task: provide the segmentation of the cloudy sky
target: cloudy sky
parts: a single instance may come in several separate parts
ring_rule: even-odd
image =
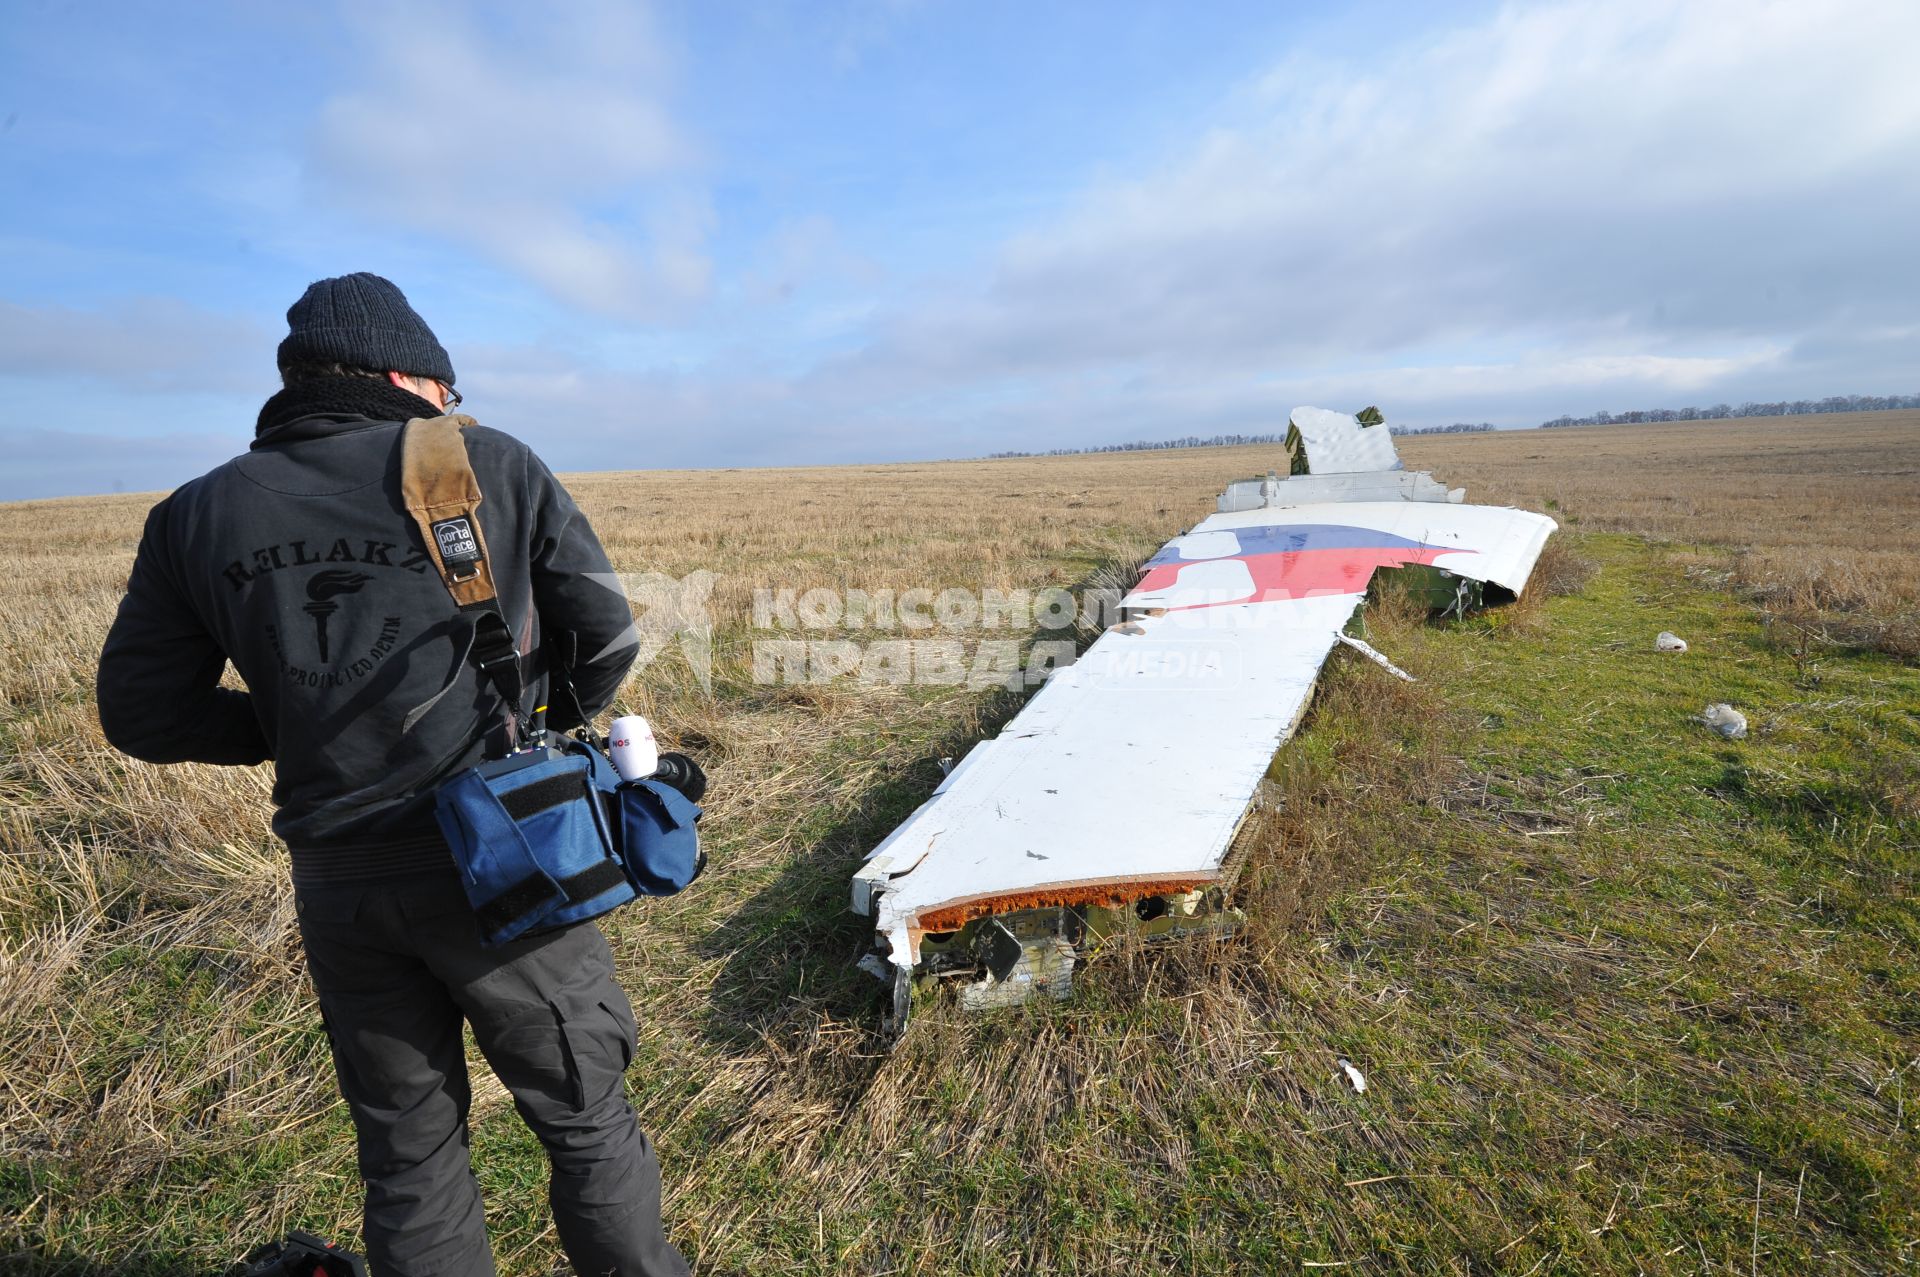
[[[526,439],[560,469],[762,465],[926,458],[1281,427],[1294,404],[1381,405],[1394,422],[1532,424],[1557,414],[1771,398],[1920,392],[1920,6],[1909,0],[1468,5],[825,0],[476,6],[337,3],[170,6],[12,0],[0,51],[0,499],[169,486],[245,449],[288,306],[312,278],[369,269],[397,281],[449,347],[471,412]]]

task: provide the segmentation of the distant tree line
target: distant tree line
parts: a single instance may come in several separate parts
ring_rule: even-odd
[[[1389,432],[1394,436],[1452,434],[1486,432],[1496,429],[1493,423],[1486,422],[1478,423],[1457,422],[1447,425],[1420,427],[1412,427],[1389,425]]]
[[[1541,423],[1544,428],[1593,425],[1713,420],[1753,417],[1803,415],[1920,408],[1920,395],[1867,396],[1863,395],[1845,395],[1813,400],[1762,402],[1749,401],[1736,406],[1724,403],[1703,407],[1630,411],[1616,414],[1602,411],[1583,417],[1563,416]]]
[[[997,459],[1137,451],[1151,451],[1188,448],[1284,444],[1284,433],[1264,434],[1218,434],[1204,437],[1192,435],[1174,439],[1051,449],[1043,452],[1007,451],[989,453],[987,457]],[[1442,426],[1420,427],[1388,426],[1392,435],[1469,433],[1495,430],[1493,423],[1456,423]]]
[[[1044,452],[1008,451],[989,453],[990,458],[1015,458],[1039,456],[1055,456],[1100,453],[1284,443],[1284,434],[1269,434],[1256,435],[1221,434],[1205,437],[1191,436],[1161,441],[1138,441],[1126,443],[1053,449]]]

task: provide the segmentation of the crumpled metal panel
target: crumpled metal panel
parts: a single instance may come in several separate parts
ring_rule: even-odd
[[[1315,476],[1337,473],[1399,470],[1401,466],[1388,429],[1384,424],[1362,426],[1354,415],[1307,406],[1294,408],[1289,423],[1299,434],[1304,445],[1310,473]]]

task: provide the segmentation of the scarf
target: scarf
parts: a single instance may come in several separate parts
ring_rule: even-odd
[[[256,437],[293,421],[312,416],[361,417],[379,421],[404,421],[416,417],[435,417],[442,411],[420,396],[386,382],[353,375],[337,375],[296,382],[270,397],[261,408],[256,424]]]

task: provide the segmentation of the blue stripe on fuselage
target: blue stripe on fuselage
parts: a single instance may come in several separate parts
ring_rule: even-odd
[[[1238,529],[1225,529],[1233,534],[1240,546],[1237,555],[1203,556],[1199,559],[1186,559],[1173,543],[1165,546],[1148,561],[1147,567],[1214,558],[1353,548],[1386,549],[1409,549],[1438,548],[1376,529],[1339,525],[1263,525]]]

